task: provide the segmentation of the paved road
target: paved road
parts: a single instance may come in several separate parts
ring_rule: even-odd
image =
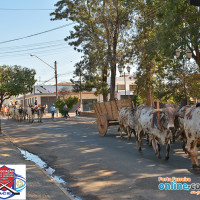
[[[158,160],[155,156],[152,148],[144,143],[142,156],[138,151],[136,147],[134,138],[129,141],[125,138],[121,139],[117,131],[117,127],[110,127],[106,137],[99,136],[94,118],[73,117],[67,120],[57,118],[54,122],[47,118],[42,124],[38,123],[29,124],[28,122],[18,122],[11,120],[3,120],[3,128],[17,146],[32,153],[37,155],[45,161],[50,166],[56,170],[57,175],[62,175],[63,179],[67,182],[72,191],[83,199],[90,200],[102,199],[105,200],[120,200],[129,199],[140,200],[159,199],[174,200],[180,199],[184,200],[197,199],[196,195],[192,194],[188,191],[160,191],[158,188],[158,177],[184,177],[191,178],[192,183],[200,183],[200,174],[191,170],[191,164],[189,158],[181,149],[181,143],[176,143],[171,149],[169,161]],[[162,158],[164,158],[165,148],[163,145],[162,150]]]

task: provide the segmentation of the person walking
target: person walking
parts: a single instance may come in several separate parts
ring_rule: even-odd
[[[68,114],[69,110],[67,104],[65,104],[63,108],[64,112],[64,115],[67,120],[68,116],[70,119],[69,112]]]
[[[54,114],[56,110],[55,105],[54,107],[54,103],[50,108],[52,115],[52,119],[54,119]]]

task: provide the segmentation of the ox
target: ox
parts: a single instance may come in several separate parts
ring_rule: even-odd
[[[29,121],[30,124],[31,119],[33,124],[34,121],[35,111],[33,106],[30,105],[27,109],[27,113]]]
[[[183,142],[183,146],[182,144],[183,152],[184,150],[186,154],[187,152],[185,148],[185,147],[187,140],[184,129],[184,117],[186,112],[188,108],[191,108],[191,106],[187,105],[179,109],[177,117],[175,121],[175,125],[176,133],[175,139],[176,141],[179,137]]]
[[[134,109],[131,107],[123,107],[119,110],[118,117],[120,134],[121,138],[122,136],[122,132],[124,129],[124,132],[128,134],[128,137],[130,140],[131,136],[131,135],[133,132],[135,136],[135,132],[134,128],[135,130]]]
[[[42,124],[42,118],[44,114],[45,106],[38,106],[37,108],[38,122],[41,122]]]
[[[22,106],[21,106],[16,110],[16,114],[18,118],[18,121],[22,121],[24,114],[24,110]]]
[[[10,115],[11,118],[14,118],[15,112],[15,107],[14,106],[10,106],[9,108],[8,115],[8,120]]]
[[[189,155],[191,159],[193,168],[200,170],[200,168],[198,158],[198,145],[200,142],[200,108],[199,106],[193,107],[195,106],[188,108],[185,112],[184,119],[183,117],[184,130],[186,138],[186,144],[185,148]]]
[[[165,161],[169,159],[170,144],[170,140],[172,137],[172,132],[174,129],[174,123],[175,117],[177,113],[177,107],[171,104],[167,104],[164,108],[160,109],[154,109],[153,107],[145,106],[139,106],[135,114],[136,116],[136,130],[138,139],[137,144],[139,148],[139,151],[142,152],[141,146],[142,138],[142,137],[144,133],[148,133],[152,142],[153,147],[158,158],[161,159],[160,152],[161,148],[159,143],[166,144],[166,148],[167,152],[165,157]],[[160,117],[160,121],[159,121],[157,116],[157,112],[161,113]]]

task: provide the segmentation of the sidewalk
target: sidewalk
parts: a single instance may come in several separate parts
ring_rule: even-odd
[[[56,182],[42,169],[34,163],[30,161],[24,160],[24,159],[17,147],[13,145],[10,138],[7,136],[5,131],[3,131],[4,135],[0,137],[0,145],[1,149],[0,153],[1,165],[12,164],[12,165],[17,164],[25,164],[26,166],[26,180],[27,184],[26,189],[26,199],[29,200],[56,200],[54,199],[63,200],[74,200],[62,186]]]
[[[43,118],[51,118],[52,117],[51,113],[46,113],[48,114],[44,114]],[[58,117],[56,112],[54,115],[54,118],[63,118],[63,115],[62,117],[61,113],[59,113]],[[76,116],[75,112],[69,112],[70,117],[75,117]]]

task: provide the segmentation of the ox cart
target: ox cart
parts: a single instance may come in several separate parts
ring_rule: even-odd
[[[97,126],[99,133],[101,136],[105,136],[107,132],[107,130],[109,126],[118,125],[118,114],[119,110],[123,107],[131,107],[131,100],[115,100],[111,101],[94,104],[93,106],[96,114],[97,120]]]

